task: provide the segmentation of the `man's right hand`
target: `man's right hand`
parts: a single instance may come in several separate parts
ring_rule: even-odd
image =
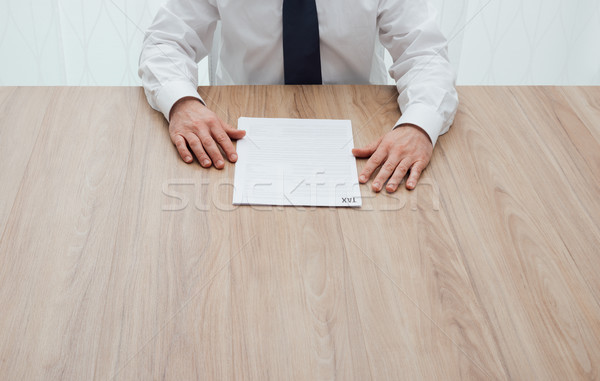
[[[175,103],[170,112],[169,132],[171,140],[176,147],[182,159],[188,164],[193,162],[193,157],[190,151],[189,147],[204,168],[210,167],[214,163],[215,168],[222,169],[225,163],[219,147],[224,151],[229,161],[234,163],[237,159],[237,155],[231,139],[242,139],[245,135],[245,131],[234,129],[222,120],[196,98],[185,97]]]

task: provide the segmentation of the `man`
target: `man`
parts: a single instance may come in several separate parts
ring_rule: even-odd
[[[241,139],[245,133],[228,125],[207,108],[197,92],[197,63],[211,51],[217,21],[221,20],[221,44],[218,55],[215,85],[249,84],[295,84],[302,83],[349,84],[383,83],[385,72],[381,55],[375,54],[377,36],[394,61],[389,72],[396,82],[399,93],[398,103],[403,116],[380,139],[363,148],[352,149],[353,154],[360,158],[370,157],[358,178],[361,183],[367,182],[377,168],[382,167],[372,183],[372,189],[378,193],[387,181],[386,191],[394,193],[408,172],[406,187],[413,190],[430,159],[437,137],[448,130],[456,112],[458,101],[454,85],[454,75],[447,58],[447,42],[436,26],[434,10],[426,0],[307,0],[169,0],[159,11],[144,40],[139,71],[150,105],[164,114],[168,121],[171,140],[186,163],[193,162],[192,152],[203,167],[223,168],[225,163],[219,145],[231,163],[238,159],[231,139]]]

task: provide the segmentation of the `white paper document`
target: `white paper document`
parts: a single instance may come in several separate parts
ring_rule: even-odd
[[[355,159],[350,150],[354,147],[351,122],[346,120],[276,119],[256,118],[239,118],[238,128],[246,131],[246,136],[237,142],[238,159],[235,166],[233,204],[301,206],[317,206],[360,207],[362,204]]]

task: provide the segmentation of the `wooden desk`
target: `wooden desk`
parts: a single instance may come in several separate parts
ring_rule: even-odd
[[[542,380],[593,379],[600,375],[600,88],[460,88],[461,106],[453,129],[440,139],[418,191],[376,195],[363,185],[363,209],[232,207],[233,164],[220,171],[182,163],[170,141],[162,115],[150,109],[140,88],[0,88],[0,379],[252,379],[257,380],[312,379],[489,379]],[[373,86],[253,87],[200,88],[212,109],[234,125],[239,116],[272,117],[351,118],[356,145],[364,145],[390,128],[398,116],[394,88]]]

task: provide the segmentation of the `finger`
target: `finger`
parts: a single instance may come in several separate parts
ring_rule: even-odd
[[[413,165],[410,170],[410,174],[408,179],[406,183],[406,188],[410,190],[414,189],[415,188],[417,184],[421,174],[425,167],[425,163],[421,161],[416,161]]]
[[[235,140],[240,139],[244,137],[246,133],[247,132],[243,130],[239,130],[232,127],[225,123],[222,123],[223,126],[225,131],[230,138]]]
[[[215,168],[222,169],[224,166],[224,160],[218,147],[212,136],[208,135],[199,135],[200,142],[214,164]]]
[[[206,168],[211,166],[212,163],[210,159],[203,148],[201,143],[197,136],[193,134],[189,134],[186,138],[190,147],[196,156],[201,166]]]
[[[356,148],[352,149],[352,152],[355,157],[361,158],[365,158],[370,156],[375,152],[379,145],[382,139],[383,138],[380,138],[376,141],[372,142],[366,146],[362,148]]]
[[[235,162],[237,159],[237,155],[234,147],[228,135],[223,128],[212,132],[214,140],[220,145],[228,158],[231,162]]]
[[[410,159],[405,159],[401,161],[399,165],[397,166],[387,184],[386,189],[389,192],[395,192],[405,176],[409,169],[411,164]]]
[[[396,168],[400,162],[400,157],[390,155],[383,165],[382,165],[380,170],[378,174],[373,181],[372,188],[375,192],[379,192],[383,188],[383,184],[387,181],[394,172]]]
[[[185,162],[189,164],[193,161],[193,158],[187,147],[186,141],[184,137],[180,135],[176,135],[171,138],[171,139],[173,143],[176,147],[180,156],[183,160]]]
[[[363,183],[367,182],[375,170],[386,160],[387,156],[387,150],[385,150],[380,147],[370,158],[365,166],[361,172],[361,174],[359,177],[359,183]]]

